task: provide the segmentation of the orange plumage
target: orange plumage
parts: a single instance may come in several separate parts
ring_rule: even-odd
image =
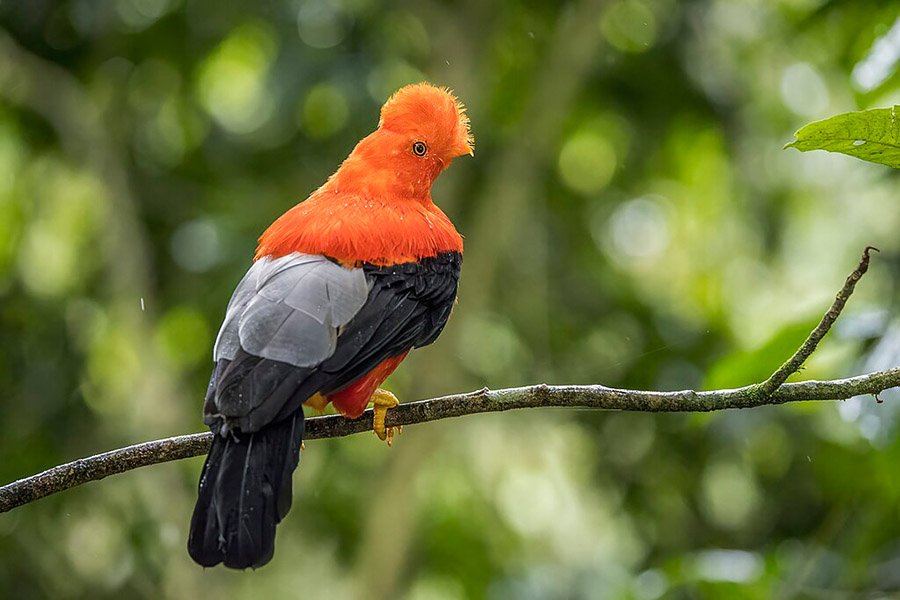
[[[382,109],[378,129],[358,143],[334,175],[305,201],[295,206],[272,224],[261,236],[256,258],[299,252],[327,255],[349,265],[364,263],[387,265],[413,261],[447,251],[462,252],[462,239],[446,216],[432,201],[430,192],[433,181],[457,156],[473,153],[473,143],[465,110],[447,90],[426,84],[403,87],[387,101]],[[428,139],[428,152],[423,158],[410,151],[412,144]]]

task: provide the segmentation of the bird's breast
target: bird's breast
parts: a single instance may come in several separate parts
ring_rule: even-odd
[[[462,238],[446,215],[427,198],[423,201],[402,199],[365,198],[357,196],[343,197],[325,192],[314,196],[290,210],[269,227],[260,239],[257,256],[281,256],[295,252],[326,255],[347,266],[363,264],[386,265],[405,263],[436,256],[444,252],[462,252]]]

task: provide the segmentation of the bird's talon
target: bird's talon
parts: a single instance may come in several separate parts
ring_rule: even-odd
[[[305,401],[304,404],[314,409],[318,415],[324,414],[329,401],[325,396],[319,393],[316,393]]]
[[[392,445],[394,434],[394,428],[385,426],[385,421],[387,410],[396,407],[401,403],[391,392],[377,388],[370,401],[373,406],[374,415],[373,420],[373,430],[379,439],[386,442],[388,446]]]

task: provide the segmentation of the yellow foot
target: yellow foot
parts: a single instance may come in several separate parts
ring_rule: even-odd
[[[311,407],[320,415],[324,413],[329,401],[323,394],[316,393],[306,400],[304,404]]]
[[[373,394],[370,402],[373,406],[374,414],[374,419],[373,430],[380,440],[387,442],[388,446],[392,446],[392,441],[395,433],[393,428],[385,428],[385,418],[388,409],[398,406],[400,403],[396,396],[387,390],[377,389]],[[403,429],[398,426],[397,434]]]

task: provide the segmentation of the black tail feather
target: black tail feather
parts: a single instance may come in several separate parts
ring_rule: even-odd
[[[299,453],[304,431],[303,411],[298,409],[292,416],[253,433],[228,432],[225,436],[216,434],[201,475],[198,498],[191,521],[188,549],[190,556],[200,565],[210,567],[222,563],[232,568],[260,567],[273,557],[276,526],[289,511],[292,501],[292,475],[299,462]]]

